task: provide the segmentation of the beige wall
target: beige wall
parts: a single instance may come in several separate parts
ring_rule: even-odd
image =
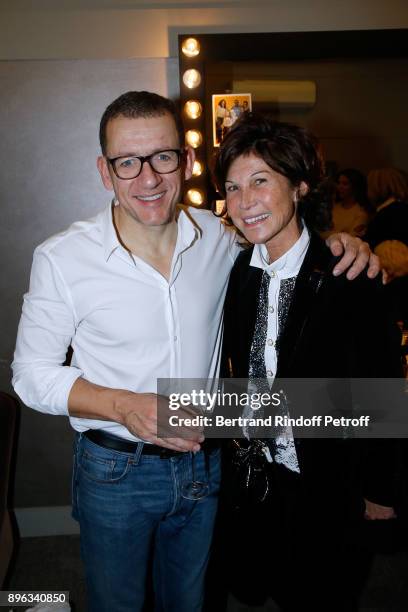
[[[177,56],[177,33],[189,32],[300,31],[395,28],[408,27],[408,3],[404,0],[303,0],[178,0],[174,2],[167,0],[3,0],[1,5],[0,24],[0,59],[48,59],[145,58]]]

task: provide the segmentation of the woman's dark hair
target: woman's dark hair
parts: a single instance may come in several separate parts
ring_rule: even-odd
[[[324,182],[324,163],[320,152],[318,140],[307,130],[293,124],[280,122],[265,114],[247,112],[240,117],[222,141],[216,158],[214,170],[214,179],[219,192],[225,198],[225,182],[229,168],[238,157],[253,154],[260,158],[275,171],[287,178],[293,187],[298,187],[302,181],[308,186],[308,192],[303,196],[299,195],[299,205],[298,212],[305,220],[308,225],[319,229],[325,225],[329,214],[329,205]]]
[[[358,170],[354,168],[346,168],[346,169],[339,171],[336,176],[336,182],[340,181],[339,180],[340,176],[345,176],[349,180],[355,201],[359,203],[361,206],[367,210],[367,212],[372,212],[372,208],[369,201],[367,194],[367,179],[365,175]]]

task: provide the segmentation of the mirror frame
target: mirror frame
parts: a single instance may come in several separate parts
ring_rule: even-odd
[[[208,115],[211,111],[211,100],[205,99],[206,79],[209,64],[219,61],[241,62],[252,61],[291,61],[359,58],[399,58],[408,57],[408,29],[388,29],[384,30],[366,30],[262,33],[210,34],[180,34],[178,38],[180,87],[180,102],[185,129],[197,129],[203,134],[203,141],[213,136],[206,131]],[[201,176],[191,178],[187,187],[201,190],[204,195],[204,206],[208,208],[211,202],[218,197],[211,183],[206,152],[206,142],[196,149],[197,159],[204,164],[205,170]],[[199,86],[193,89],[187,88],[182,79],[185,70],[195,67],[200,73],[202,78]],[[203,107],[203,114],[195,120],[189,118],[184,111],[186,101],[193,98],[197,99]],[[188,58],[182,52],[182,44],[188,38],[194,38],[200,42],[200,52],[196,57]],[[185,196],[184,201],[190,205],[189,199]]]

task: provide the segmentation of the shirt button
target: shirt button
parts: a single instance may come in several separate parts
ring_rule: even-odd
[[[274,312],[274,308],[273,306],[269,306],[268,309],[270,313],[273,313]]]
[[[275,273],[272,269],[269,273],[271,278],[275,278]]]
[[[271,370],[267,370],[267,376],[269,377],[273,377],[273,372]]]
[[[274,345],[274,341],[272,339],[268,339],[267,342],[267,343],[269,346],[273,346]]]
[[[177,339],[177,336],[174,336],[174,340],[176,343]]]

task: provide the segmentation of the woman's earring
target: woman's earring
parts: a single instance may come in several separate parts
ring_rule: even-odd
[[[223,207],[221,211],[222,212],[217,211],[217,203],[214,199],[211,204],[211,209],[213,214],[217,217],[225,217],[227,214],[227,207],[226,200],[224,200]]]

